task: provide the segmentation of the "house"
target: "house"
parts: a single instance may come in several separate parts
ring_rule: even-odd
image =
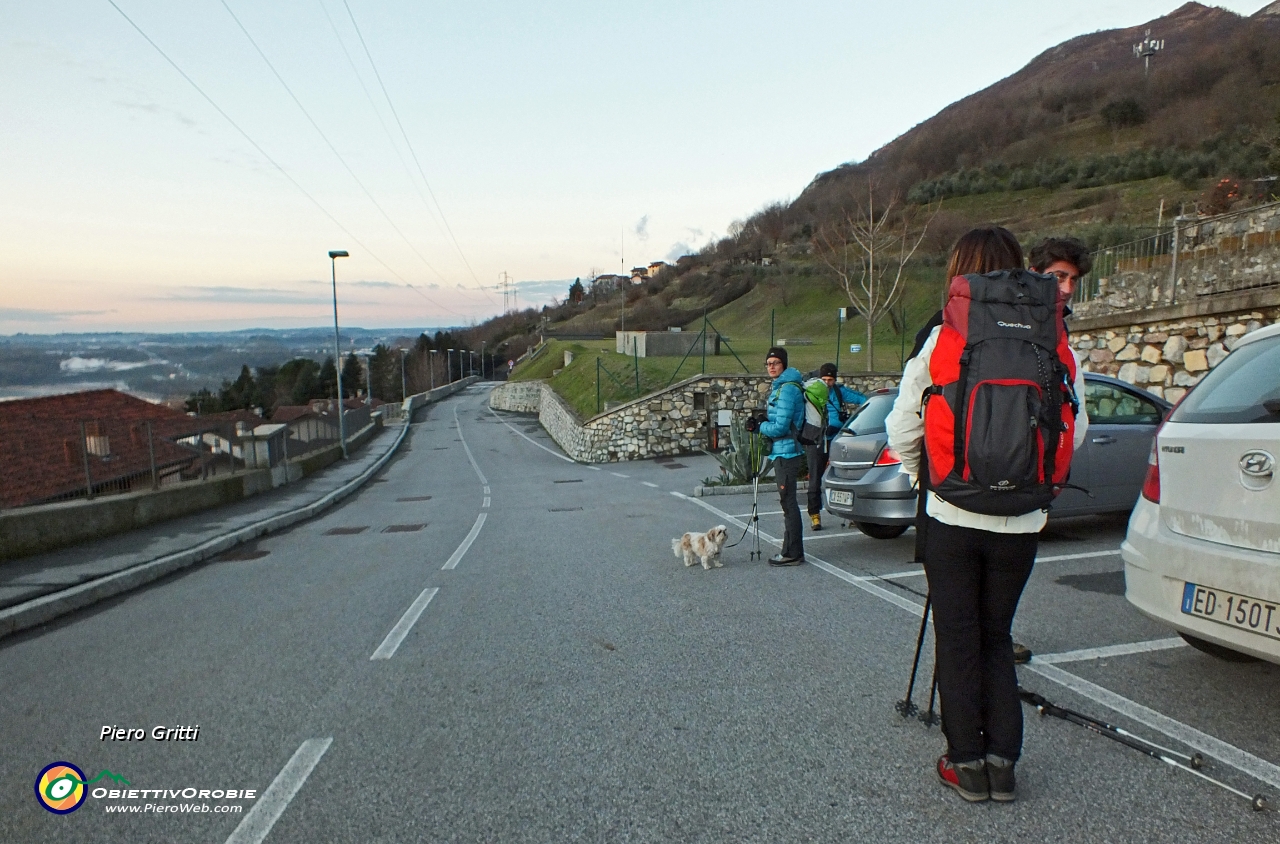
[[[651,278],[657,276],[659,272],[668,266],[666,262],[662,261],[656,261],[649,264],[647,268],[647,276]]]
[[[0,507],[8,508],[64,500],[98,493],[150,487],[153,481],[163,482],[193,470],[202,458],[198,449],[177,444],[176,439],[197,435],[198,421],[180,412],[109,389],[10,401],[0,403]]]

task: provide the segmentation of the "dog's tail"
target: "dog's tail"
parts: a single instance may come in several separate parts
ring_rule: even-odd
[[[683,558],[683,537],[672,539],[672,547],[674,555],[678,558]]]

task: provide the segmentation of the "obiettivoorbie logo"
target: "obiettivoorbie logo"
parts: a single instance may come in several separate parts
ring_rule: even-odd
[[[84,802],[87,796],[87,786],[104,778],[126,785],[130,784],[127,780],[104,769],[94,779],[86,781],[82,770],[72,763],[61,761],[46,766],[37,776],[34,787],[37,800],[47,811],[57,814],[68,814],[79,808]]]

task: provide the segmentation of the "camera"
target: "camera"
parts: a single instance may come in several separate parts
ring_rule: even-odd
[[[758,430],[761,423],[767,421],[768,415],[767,408],[755,408],[749,411],[748,417],[744,424],[747,431],[754,433]]]

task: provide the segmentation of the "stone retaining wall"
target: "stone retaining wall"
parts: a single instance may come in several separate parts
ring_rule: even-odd
[[[740,415],[766,404],[770,382],[765,376],[697,376],[659,392],[628,402],[584,421],[546,384],[540,381],[509,382],[492,390],[489,404],[495,409],[538,414],[540,423],[570,457],[580,462],[599,463],[693,453],[709,446],[709,428],[722,408]],[[842,375],[841,382],[865,393],[896,385],[900,377],[894,373]]]
[[[1072,344],[1082,359],[1086,370],[1114,376],[1175,402],[1207,372],[1221,363],[1244,335],[1266,325],[1280,322],[1280,306],[1212,315],[1202,315],[1102,327],[1070,332]]]

